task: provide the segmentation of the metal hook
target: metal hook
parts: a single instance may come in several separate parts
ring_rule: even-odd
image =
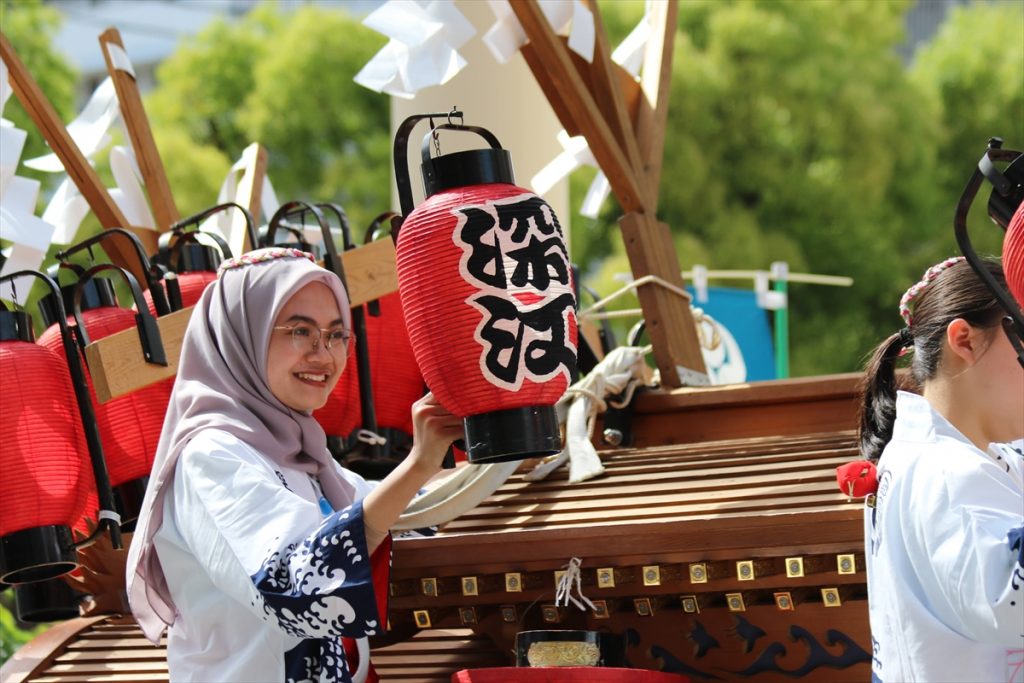
[[[459,119],[459,126],[464,126],[464,116],[463,112],[459,111],[457,105],[453,105],[452,109],[447,115],[447,121],[448,125],[454,126],[452,119],[454,117]]]

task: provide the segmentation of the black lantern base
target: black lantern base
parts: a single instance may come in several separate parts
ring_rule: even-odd
[[[134,530],[142,505],[149,479],[148,475],[125,482],[113,488],[115,508],[121,518],[121,529],[125,532],[130,532]]]
[[[56,578],[76,568],[76,552],[72,545],[72,535],[69,527],[61,525],[50,525],[17,531],[0,538],[0,582],[15,584]]]
[[[561,439],[556,411],[553,406],[528,406],[524,407],[474,415],[464,418],[464,427],[468,461],[475,464],[513,461],[537,457],[545,457],[561,451]]]
[[[75,590],[61,578],[22,584],[14,586],[16,613],[20,621],[31,623],[43,623],[70,619],[80,616],[79,602],[86,596]]]

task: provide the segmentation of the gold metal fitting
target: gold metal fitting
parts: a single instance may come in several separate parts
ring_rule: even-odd
[[[643,579],[643,585],[648,586],[661,586],[661,576],[660,567],[657,565],[651,565],[642,567]]]

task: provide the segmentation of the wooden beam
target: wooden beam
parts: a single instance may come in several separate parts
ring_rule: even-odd
[[[642,180],[644,173],[644,164],[640,154],[632,119],[629,114],[619,75],[620,68],[612,61],[608,38],[596,0],[587,0],[588,5],[593,17],[595,34],[594,53],[590,63],[580,60],[587,67],[590,74],[593,94],[620,147],[623,151],[635,175]],[[648,211],[655,213],[651,204],[645,204]]]
[[[573,116],[565,99],[555,83],[549,79],[542,79],[535,76],[546,69],[542,58],[532,44],[528,43],[521,48],[521,52],[528,66],[534,74],[537,82],[560,122],[568,135],[573,136],[583,135]]]
[[[651,211],[656,212],[663,158],[663,149],[670,93],[672,65],[678,14],[678,0],[651,3],[649,18],[652,23],[652,35],[647,45],[641,82],[642,95],[640,100],[636,123],[637,141],[644,164],[643,172],[646,178],[647,186],[651,193]]]
[[[119,32],[114,28],[108,28],[98,37],[109,74],[114,84],[124,124],[130,138],[133,150],[137,159],[159,232],[168,231],[171,225],[179,220],[180,215],[174,202],[168,181],[143,105],[134,74],[127,70],[131,64],[124,64],[118,57],[118,53],[124,53],[124,46]],[[153,235],[152,239],[154,252],[158,236]]]
[[[663,386],[670,387],[707,383],[707,374],[693,317],[687,300],[666,288],[654,283],[640,286],[637,293]],[[653,275],[681,289],[684,287],[674,245],[668,226],[654,219],[650,214],[634,212],[623,215],[619,222],[634,278]]]
[[[104,228],[128,228],[128,222],[103,185],[98,175],[68,133],[63,123],[47,98],[29,72],[4,34],[0,31],[0,56],[9,69],[9,81],[16,96],[62,164],[69,177],[79,190]],[[134,252],[124,240],[112,240],[104,245],[104,249],[114,264],[127,269],[133,274],[143,288],[148,287],[148,281]],[[150,231],[132,231],[137,234]]]
[[[175,375],[185,332],[193,310],[192,306],[156,319],[169,365],[163,366],[147,363],[144,359],[137,330],[133,328],[108,336],[87,346],[85,353],[98,400],[102,403]],[[397,272],[395,262],[395,248],[392,240],[384,239],[341,253],[347,282],[351,305],[357,306],[397,290]]]
[[[613,132],[579,73],[573,65],[567,49],[552,29],[536,0],[513,0],[510,4],[529,39],[536,58],[527,60],[536,79],[545,93],[557,91],[572,121],[562,123],[567,131],[575,126],[584,135],[597,162],[607,177],[620,206],[627,212],[641,211],[645,208],[647,192],[643,188],[626,155],[619,146]],[[559,108],[553,107],[558,115]]]
[[[247,208],[257,226],[262,212],[262,194],[268,162],[268,154],[266,148],[258,143],[252,143],[255,148],[252,166],[244,173],[239,183],[236,202]],[[254,249],[258,246],[249,243],[249,237],[246,231],[242,252]],[[240,215],[234,217],[232,221],[244,221],[244,217]]]

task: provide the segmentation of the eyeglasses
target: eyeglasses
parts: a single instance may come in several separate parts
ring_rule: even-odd
[[[305,354],[315,352],[322,339],[324,347],[333,354],[337,356],[345,354],[347,350],[347,345],[350,335],[348,331],[341,327],[334,327],[326,329],[303,323],[293,325],[277,326],[273,327],[274,330],[284,330],[288,332],[294,349]]]

